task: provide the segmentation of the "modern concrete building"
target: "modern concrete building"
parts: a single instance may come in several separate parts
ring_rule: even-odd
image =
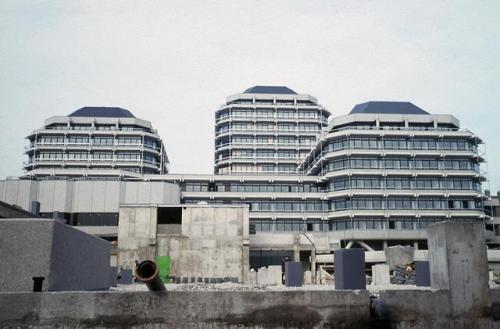
[[[304,94],[298,94],[294,91],[284,86],[253,86],[242,93],[229,96],[226,102],[215,113],[215,174],[292,174],[297,172],[297,166],[315,143],[321,134],[322,128],[326,126],[330,113],[320,105],[314,97]]]
[[[112,170],[119,169],[128,172],[146,174],[163,174],[168,173],[168,158],[163,143],[156,130],[153,129],[150,122],[137,118],[127,110],[115,107],[84,107],[66,116],[56,116],[46,119],[43,127],[32,132],[26,137],[29,143],[26,147],[26,154],[28,158],[24,165],[27,175],[34,176],[51,176],[52,170],[60,168],[69,169],[66,174],[79,176],[86,175],[88,170],[92,170],[92,176],[100,170],[102,175],[116,175]]]
[[[115,176],[105,175],[105,171],[87,170],[85,177],[75,175],[71,169],[61,167],[52,169],[33,177],[28,173],[23,179],[0,181],[0,200],[29,210],[32,201],[39,201],[41,216],[52,217],[55,211],[61,213],[70,224],[111,239],[116,239],[118,234],[119,208],[126,205],[183,204],[249,205],[250,263],[252,268],[281,263],[283,256],[308,261],[313,253],[329,253],[337,248],[359,246],[371,251],[379,251],[390,245],[409,244],[420,249],[426,249],[426,227],[433,222],[463,220],[484,221],[488,218],[484,213],[481,183],[486,178],[479,165],[484,160],[478,147],[483,141],[473,133],[460,127],[459,121],[451,115],[436,115],[430,114],[410,103],[396,102],[370,102],[358,105],[347,115],[334,118],[298,166],[300,173],[261,173],[254,175],[233,171],[232,163],[224,176],[218,169],[223,162],[216,162],[216,175],[151,175],[119,171]],[[293,98],[297,94],[280,94],[274,89],[271,94],[273,104],[283,95]],[[260,105],[250,108],[254,111],[260,109]]]

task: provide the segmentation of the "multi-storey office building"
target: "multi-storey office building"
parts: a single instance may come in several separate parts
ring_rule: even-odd
[[[304,160],[300,167],[307,175],[320,175],[326,186],[329,218],[336,229],[423,229],[433,222],[445,220],[480,220],[484,218],[483,203],[484,196],[481,189],[481,182],[485,179],[479,165],[483,160],[477,146],[483,142],[470,131],[460,129],[458,119],[449,115],[431,115],[410,103],[390,102],[371,102],[357,105],[348,115],[333,119],[327,132]]]
[[[248,173],[281,174],[290,174],[297,173],[297,166],[316,142],[327,122],[330,113],[317,103],[316,99],[310,95],[300,94],[286,87],[272,86],[256,86],[246,90],[240,94],[229,96],[226,102],[215,114],[215,174],[241,174]]]
[[[177,202],[184,203],[248,204],[250,208],[250,227],[252,234],[250,239],[251,263],[256,267],[290,255],[298,245],[302,251],[309,251],[313,248],[309,241],[300,238],[305,234],[314,241],[315,247],[327,252],[342,246],[358,245],[370,250],[381,250],[385,245],[410,244],[423,248],[427,245],[425,229],[430,223],[445,220],[481,220],[485,219],[481,186],[484,176],[479,166],[483,159],[478,149],[481,140],[468,130],[461,129],[457,119],[449,115],[432,115],[409,103],[385,102],[371,102],[356,106],[350,114],[333,119],[325,132],[300,165],[301,174],[219,175],[145,175],[120,171],[121,175],[109,174],[104,171],[85,170],[86,178],[67,168],[39,171],[36,180],[27,181],[23,180],[0,182],[0,200],[29,209],[30,201],[40,201],[42,216],[50,217],[56,211],[64,215],[72,225],[80,226],[95,233],[104,232],[111,238],[116,231],[119,204]],[[169,197],[177,185],[180,193],[174,198]],[[53,181],[51,175],[65,179]]]
[[[29,143],[26,147],[27,162],[23,165],[28,175],[41,175],[54,169],[61,168],[72,169],[76,174],[94,170],[119,169],[130,172],[149,174],[163,174],[168,172],[168,158],[163,143],[156,130],[153,129],[150,122],[137,118],[127,110],[114,107],[84,107],[66,116],[55,116],[46,120],[43,127],[34,131],[26,137]]]

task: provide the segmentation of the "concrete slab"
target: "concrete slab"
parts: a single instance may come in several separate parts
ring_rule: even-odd
[[[387,264],[377,264],[372,266],[372,284],[377,285],[389,285],[390,283],[390,276],[389,265]]]

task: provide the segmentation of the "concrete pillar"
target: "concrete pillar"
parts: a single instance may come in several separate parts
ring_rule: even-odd
[[[427,231],[429,250],[429,262],[431,282],[431,288],[436,289],[448,290],[448,296],[451,316],[466,318],[479,318],[487,315],[491,306],[488,279],[488,267],[487,254],[484,233],[484,224],[480,222],[441,222],[429,226]]]
[[[372,284],[375,285],[389,285],[390,283],[390,276],[389,265],[387,264],[377,264],[372,266]]]
[[[316,250],[313,248],[311,251],[311,273],[317,275],[313,275],[311,279],[313,284],[317,284],[318,283],[317,278],[318,278],[316,268]]]
[[[293,251],[294,251],[293,260],[295,262],[299,262],[300,260],[300,236],[299,234],[295,234],[294,236],[294,240]]]
[[[252,270],[248,271],[248,282],[245,283],[252,285],[257,285],[257,272],[253,271],[255,270]]]
[[[257,275],[257,284],[260,285],[268,285],[268,275],[267,268],[263,267],[262,267],[258,270]]]
[[[306,285],[310,285],[312,282],[312,275],[311,271],[305,271],[304,274],[304,284]]]
[[[268,284],[282,286],[282,266],[280,265],[275,265],[271,266],[268,266],[267,272],[268,280]]]

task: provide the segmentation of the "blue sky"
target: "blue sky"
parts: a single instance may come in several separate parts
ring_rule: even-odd
[[[21,175],[25,134],[42,125],[44,119],[53,115],[65,115],[82,106],[118,106],[130,109],[136,116],[152,121],[165,141],[173,173],[211,173],[213,165],[213,132],[214,112],[227,96],[257,84],[287,85],[298,92],[312,94],[335,115],[344,115],[356,104],[371,100],[410,101],[429,112],[455,115],[464,127],[473,131],[485,141],[491,190],[500,190],[500,14],[500,1],[134,1],[39,1],[1,0],[0,5],[0,133],[0,177]]]

